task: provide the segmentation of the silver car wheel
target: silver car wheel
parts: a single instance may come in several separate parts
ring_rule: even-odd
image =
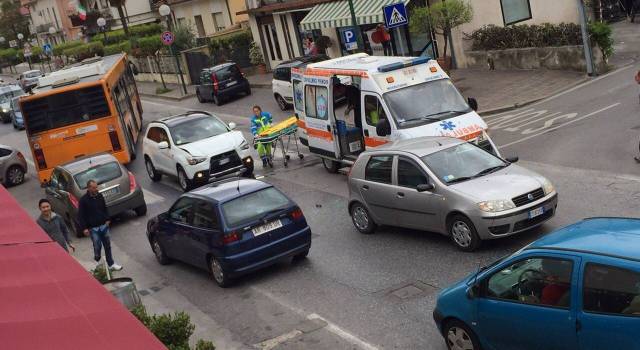
[[[358,206],[354,209],[353,214],[353,221],[355,226],[360,230],[365,230],[367,229],[369,225],[369,221],[368,214],[364,208],[360,206]]]
[[[457,327],[453,327],[449,329],[447,336],[447,342],[449,349],[456,350],[474,350],[473,342],[469,336],[464,329]]]
[[[24,172],[17,166],[13,166],[15,167],[10,168],[7,175],[8,175],[9,182],[13,185],[17,185],[23,182],[24,180]]]
[[[217,283],[223,283],[224,279],[224,273],[222,267],[219,263],[215,258],[212,258],[211,261],[210,265],[213,276]]]
[[[471,234],[471,230],[465,222],[461,221],[455,221],[452,226],[452,236],[456,243],[462,247],[468,247],[470,244],[472,239]]]

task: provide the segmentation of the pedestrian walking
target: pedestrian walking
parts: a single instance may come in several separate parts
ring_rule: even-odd
[[[41,213],[36,222],[47,234],[50,238],[58,243],[65,251],[69,252],[70,249],[75,252],[75,248],[69,238],[69,232],[64,220],[51,209],[51,205],[48,199],[41,199],[38,204]]]
[[[90,235],[93,243],[95,261],[100,265],[102,247],[104,246],[106,261],[110,270],[121,270],[123,267],[115,263],[112,254],[110,240],[110,218],[107,211],[105,199],[98,190],[98,186],[96,180],[89,180],[87,183],[87,190],[86,194],[82,196],[79,202],[78,213],[78,219],[80,227],[85,236]]]
[[[255,137],[260,133],[266,130],[271,127],[272,119],[272,115],[268,112],[263,112],[260,106],[257,105],[253,107],[253,115],[251,121],[251,131],[255,139]],[[273,167],[273,164],[271,154],[271,144],[257,143],[257,150],[260,157],[262,161],[263,167],[267,167],[267,165]]]

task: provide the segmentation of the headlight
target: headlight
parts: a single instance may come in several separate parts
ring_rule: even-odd
[[[555,190],[553,185],[549,180],[545,179],[545,180],[543,183],[542,187],[545,195],[547,195],[551,193]]]
[[[8,111],[8,110],[4,108],[2,109],[3,113],[7,113]]]
[[[243,140],[240,146],[241,149],[244,150],[248,150],[250,147],[247,141],[245,140]]]
[[[488,200],[490,201],[485,201],[478,203],[480,210],[487,212],[498,212],[507,210],[515,208],[515,206],[511,200]]]
[[[191,158],[187,158],[188,164],[191,165],[195,165],[205,161],[208,158],[204,157],[193,157]]]

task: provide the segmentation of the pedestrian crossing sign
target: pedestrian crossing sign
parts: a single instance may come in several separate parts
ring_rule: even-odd
[[[385,20],[385,26],[388,28],[392,28],[402,26],[408,24],[408,18],[406,8],[403,1],[400,3],[396,3],[383,7],[383,11]]]

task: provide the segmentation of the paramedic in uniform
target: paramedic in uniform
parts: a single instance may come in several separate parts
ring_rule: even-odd
[[[271,127],[272,119],[272,115],[267,112],[263,112],[260,106],[257,105],[253,107],[253,115],[251,121],[251,131],[255,139],[261,132],[266,130]],[[273,163],[271,157],[271,144],[266,144],[258,143],[256,148],[260,157],[262,160],[263,167],[269,166],[273,167]]]

